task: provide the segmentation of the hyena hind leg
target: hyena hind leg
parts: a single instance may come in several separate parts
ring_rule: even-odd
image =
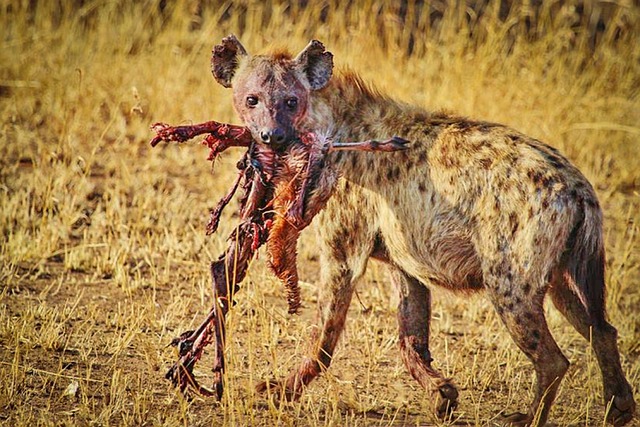
[[[543,303],[546,288],[546,284],[529,281],[506,274],[502,277],[489,274],[485,274],[485,282],[488,295],[505,326],[516,344],[533,363],[536,376],[536,382],[535,395],[527,413],[516,413],[506,416],[503,421],[506,426],[543,426],[547,419],[550,408],[554,400],[561,381],[569,367],[569,362],[563,354],[549,331],[544,314]],[[527,295],[523,294],[523,289],[529,289]]]
[[[633,396],[633,390],[625,377],[621,366],[620,357],[617,345],[617,330],[605,320],[595,323],[572,288],[576,288],[573,279],[567,271],[559,270],[553,273],[550,294],[555,306],[584,338],[590,341],[598,362],[602,374],[605,404],[612,404],[606,420],[615,426],[621,426],[629,422],[633,417],[636,405]],[[604,320],[604,313],[595,314]],[[604,286],[604,283],[598,285]]]
[[[431,300],[430,291],[427,286],[395,267],[389,266],[390,276],[399,294],[398,314],[399,332],[399,341],[403,362],[410,373],[425,389],[433,391],[435,396],[434,407],[438,418],[447,418],[458,405],[458,391],[450,378],[446,378],[431,366],[432,359],[429,350],[429,335],[431,312]]]

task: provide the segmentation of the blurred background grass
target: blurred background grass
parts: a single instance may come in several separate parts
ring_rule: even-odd
[[[282,45],[299,52],[311,38],[320,39],[335,56],[336,66],[352,68],[383,91],[399,99],[432,109],[447,109],[470,117],[505,123],[559,148],[583,171],[596,188],[606,214],[610,318],[620,331],[621,352],[632,385],[640,383],[640,246],[637,241],[640,206],[640,5],[634,1],[370,1],[79,1],[5,1],[0,6],[0,224],[2,230],[0,287],[0,419],[10,424],[88,423],[109,424],[303,424],[368,425],[373,413],[380,424],[434,422],[427,409],[428,396],[417,390],[397,360],[393,301],[383,268],[374,263],[359,290],[364,305],[375,307],[374,318],[356,308],[334,370],[294,409],[258,403],[250,383],[275,372],[282,375],[299,360],[312,311],[313,286],[303,286],[307,310],[301,319],[287,319],[280,287],[257,260],[230,320],[230,379],[225,406],[211,411],[209,401],[184,402],[161,379],[174,354],[161,347],[201,316],[209,303],[207,263],[220,253],[237,219],[227,216],[216,236],[205,239],[203,229],[209,209],[232,181],[238,151],[230,151],[211,172],[204,147],[163,145],[151,151],[149,125],[157,120],[174,124],[212,120],[237,122],[231,107],[231,93],[215,83],[209,71],[210,50],[223,36],[234,32],[251,53]],[[529,388],[529,368],[482,299],[435,298],[434,352],[439,365],[457,378],[463,389],[462,418],[470,425],[488,423],[503,404],[524,405],[517,391]],[[563,424],[591,425],[602,422],[601,389],[585,344],[551,311],[551,322],[561,346],[578,366],[565,381],[553,418]],[[302,279],[316,284],[317,259],[310,230],[300,243]],[[66,385],[78,380],[79,392],[66,395]]]

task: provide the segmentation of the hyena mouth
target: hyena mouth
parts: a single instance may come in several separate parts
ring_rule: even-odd
[[[282,153],[290,147],[295,144],[300,143],[300,136],[293,132],[280,139],[267,141],[259,140],[255,140],[260,144],[267,146],[273,151],[277,153]]]

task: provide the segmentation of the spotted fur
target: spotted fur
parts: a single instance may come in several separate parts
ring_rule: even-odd
[[[458,392],[453,382],[434,369],[429,349],[430,287],[441,286],[462,293],[485,291],[515,342],[534,364],[537,381],[529,411],[504,418],[507,425],[544,425],[561,380],[570,365],[549,332],[544,315],[543,300],[548,293],[555,304],[582,335],[591,341],[603,375],[605,403],[613,402],[607,420],[618,426],[630,421],[635,410],[632,390],[621,368],[615,329],[608,322],[605,315],[604,250],[601,209],[594,189],[581,172],[553,147],[500,124],[467,119],[443,112],[434,112],[399,102],[374,90],[353,72],[335,73],[327,85],[320,89],[304,79],[332,76],[332,66],[320,42],[312,42],[300,56],[265,55],[241,60],[233,79],[234,94],[246,94],[252,84],[277,71],[281,81],[297,81],[296,85],[274,86],[260,92],[272,117],[279,115],[277,100],[285,93],[301,98],[305,110],[296,112],[294,132],[324,132],[336,140],[353,141],[397,135],[413,142],[411,149],[383,156],[362,152],[334,152],[326,160],[326,170],[340,174],[332,196],[317,218],[321,264],[321,304],[319,329],[313,334],[310,354],[280,387],[289,399],[299,396],[304,386],[328,367],[344,324],[356,281],[362,276],[371,257],[385,262],[400,296],[398,310],[401,355],[411,375],[424,387],[435,390],[435,409],[440,416],[446,417],[457,405]],[[250,128],[254,117],[243,109],[242,117]],[[299,65],[300,58],[306,58],[305,68]]]

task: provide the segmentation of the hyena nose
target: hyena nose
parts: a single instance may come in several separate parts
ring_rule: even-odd
[[[281,144],[285,139],[285,133],[281,128],[277,128],[272,130],[264,130],[260,132],[260,137],[264,143],[269,144]]]

